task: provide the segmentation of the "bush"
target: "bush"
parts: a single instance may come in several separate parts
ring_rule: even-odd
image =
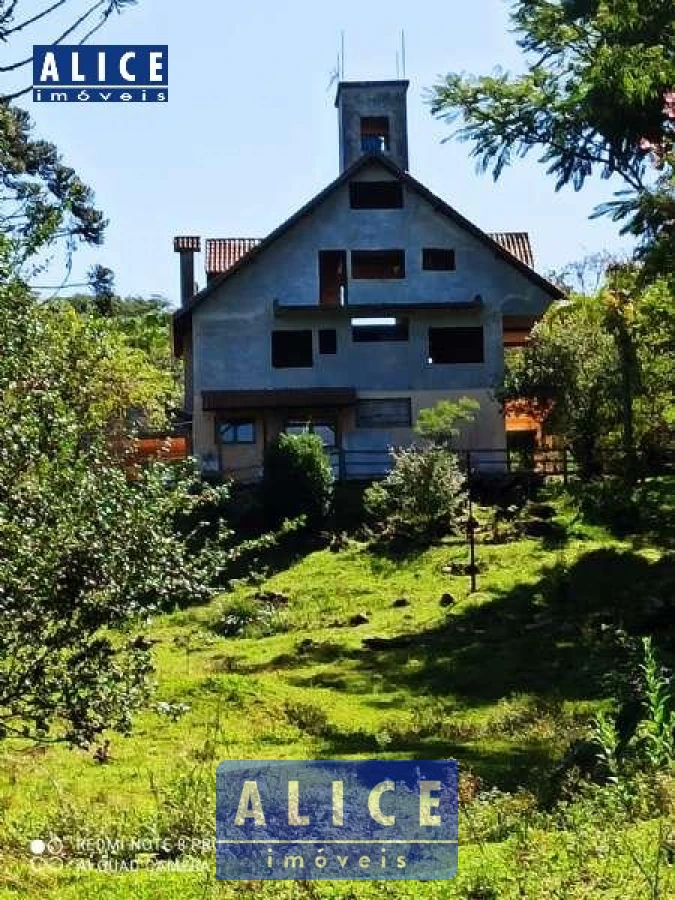
[[[249,638],[269,636],[286,630],[287,626],[282,615],[274,604],[257,600],[251,596],[224,600],[217,609],[215,617],[210,624],[211,629],[217,634],[224,637],[238,637]]]
[[[308,432],[300,435],[283,434],[267,448],[265,457],[263,487],[263,496],[265,511],[270,525],[277,526],[284,520],[304,516],[309,528],[320,527],[325,520],[330,507],[333,491],[333,478],[331,466],[325,452],[321,438],[317,435]]]
[[[192,477],[158,464],[145,468],[136,482],[129,483],[123,470],[91,451],[76,458],[68,454],[44,464],[35,485],[8,476],[7,467],[0,462],[0,624],[0,739],[11,734],[34,739],[64,739],[74,744],[89,745],[107,728],[129,732],[132,714],[146,699],[151,669],[150,642],[136,632],[155,612],[209,599],[218,557],[217,538],[196,551],[175,529],[176,519],[188,514],[199,497],[191,492]]]
[[[444,447],[433,445],[423,448],[415,447],[408,449],[393,451],[394,468],[384,481],[369,488],[365,496],[366,509],[383,536],[392,539],[406,539],[429,541],[456,530],[464,511],[467,497],[464,487],[464,480],[455,455]]]

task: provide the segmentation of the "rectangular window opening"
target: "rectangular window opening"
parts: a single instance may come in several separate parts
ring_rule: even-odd
[[[323,355],[335,355],[337,352],[337,333],[336,329],[319,329],[319,353]]]
[[[355,318],[351,320],[352,338],[354,342],[378,342],[409,341],[409,321],[405,318]]]
[[[352,209],[398,209],[403,208],[403,185],[398,181],[391,180],[382,182],[374,181],[359,181],[350,183],[350,205]]]
[[[254,420],[249,419],[221,421],[217,423],[217,432],[220,443],[224,445],[252,444],[256,444],[256,424]]]
[[[422,258],[423,270],[430,271],[454,271],[456,267],[455,252],[453,249],[436,248],[424,248],[422,252]]]
[[[347,302],[347,254],[345,250],[325,250],[319,252],[319,277],[320,305],[327,307],[341,307]]]
[[[405,278],[405,250],[361,250],[352,252],[351,257],[352,275],[353,279],[378,279],[385,280]]]
[[[388,117],[361,117],[361,140],[363,153],[382,154],[388,152],[390,148],[390,127]]]
[[[356,411],[356,423],[358,428],[385,428],[410,427],[412,423],[411,398],[395,398],[389,399],[361,400],[357,402]]]
[[[429,364],[471,364],[484,362],[484,339],[482,327],[442,327],[429,329]]]
[[[283,330],[272,332],[272,364],[274,368],[309,368],[313,366],[312,330]]]

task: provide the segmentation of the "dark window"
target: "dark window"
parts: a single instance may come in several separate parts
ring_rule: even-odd
[[[377,154],[388,152],[390,145],[390,132],[389,119],[386,117],[362,117],[361,122],[361,132],[362,152]]]
[[[483,331],[482,327],[445,327],[445,328],[429,328],[429,362],[433,364],[447,364],[480,363],[484,362],[484,352]]]
[[[401,250],[373,250],[371,251],[352,251],[352,278],[357,279],[405,279],[405,252]]]
[[[363,400],[357,402],[356,413],[356,419],[357,427],[364,428],[410,427],[412,423],[411,402],[409,398],[399,399]]]
[[[317,434],[322,440],[325,449],[331,449],[337,447],[337,428],[335,422],[330,420],[291,420],[286,423],[285,431],[287,434],[296,435],[307,433]]]
[[[409,341],[409,323],[407,319],[366,319],[360,318],[351,320],[353,342],[376,342]]]
[[[397,181],[358,181],[350,184],[350,204],[352,209],[397,209],[403,207],[403,185]]]
[[[345,250],[325,250],[319,252],[320,306],[338,307],[346,304],[347,266],[347,255]]]
[[[507,431],[506,437],[507,439],[507,446],[509,450],[518,453],[531,454],[535,452],[537,443],[537,434],[536,430],[525,430],[521,431]]]
[[[455,252],[453,249],[431,248],[425,248],[422,252],[423,269],[430,271],[451,271],[455,270]]]
[[[222,421],[218,423],[217,428],[218,436],[221,443],[225,445],[242,444],[256,444],[256,426],[254,420],[233,420],[231,421]]]
[[[335,329],[319,329],[319,353],[325,355],[335,355],[337,352],[337,333]]]
[[[312,330],[300,330],[296,331],[272,331],[272,366],[277,368],[312,367],[313,363],[312,342]]]

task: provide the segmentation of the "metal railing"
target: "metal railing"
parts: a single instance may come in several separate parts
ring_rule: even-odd
[[[565,484],[579,475],[581,467],[568,448],[519,451],[508,448],[477,448],[469,450],[455,450],[460,466],[469,476],[494,475],[527,475],[547,479],[559,479]],[[393,464],[391,453],[386,450],[348,450],[340,448],[331,448],[326,450],[335,479],[340,482],[376,481],[385,478],[391,471]],[[242,483],[254,483],[262,479],[263,469],[261,465],[242,468],[234,468],[223,470],[220,475]],[[605,474],[613,474],[621,471],[623,456],[619,453],[603,455],[602,469]],[[662,464],[653,470],[648,466],[642,467],[651,474],[672,473],[675,469],[675,451],[666,451],[664,455]]]

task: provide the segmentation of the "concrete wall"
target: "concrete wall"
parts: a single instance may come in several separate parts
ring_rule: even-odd
[[[340,85],[337,102],[339,113],[340,171],[347,169],[363,155],[361,129],[361,117],[385,117],[389,119],[390,146],[386,155],[400,168],[407,172],[409,165],[407,110],[407,91],[409,86],[407,81],[362,84],[356,83],[344,83]]]
[[[252,265],[245,267],[204,301],[193,315],[194,401],[195,417],[194,444],[196,453],[211,453],[214,429],[212,422],[201,421],[201,391],[327,387],[355,387],[363,397],[411,396],[415,404],[432,405],[433,398],[476,394],[482,398],[482,413],[470,442],[502,447],[504,440],[503,422],[496,405],[489,399],[491,388],[499,381],[503,368],[502,311],[508,307],[509,314],[540,315],[551,301],[545,293],[476,238],[433,209],[426,201],[406,188],[404,209],[379,211],[351,210],[346,185],[274,244]],[[328,310],[319,308],[318,251],[332,249],[384,249],[406,249],[406,280],[348,281],[348,305],[388,304],[392,305],[443,302],[449,305],[442,310],[404,312],[410,322],[409,342],[353,343],[349,310]],[[428,327],[483,325],[485,341],[485,363],[468,365],[429,365],[428,360]],[[273,329],[313,329],[314,366],[306,369],[274,369],[271,364],[270,334]],[[446,247],[456,250],[456,272],[428,272],[422,270],[423,247]],[[318,328],[336,328],[338,348],[335,356],[318,355]],[[483,304],[477,309],[453,309],[451,304],[472,301],[479,294]],[[381,179],[386,171],[375,164],[358,177]],[[296,311],[282,316],[275,314],[275,301]],[[386,446],[388,436],[381,434],[381,442]]]

